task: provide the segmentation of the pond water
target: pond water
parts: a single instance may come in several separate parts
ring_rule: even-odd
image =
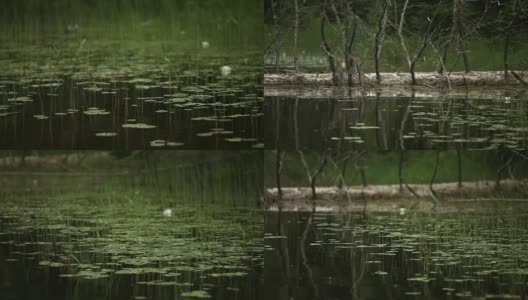
[[[48,176],[6,176],[2,181],[0,216],[0,298],[6,300],[35,299],[87,299],[259,299],[263,265],[262,212],[250,201],[233,192],[225,199],[202,199],[194,192],[195,198],[172,192],[168,194],[134,183],[133,188],[119,189],[119,185],[129,187],[125,178],[109,174]],[[216,190],[217,195],[224,195],[221,190]],[[169,207],[172,211],[163,213]]]
[[[158,148],[187,149],[250,149],[263,147],[262,128],[262,105],[263,99],[261,53],[247,48],[230,52],[213,47],[205,49],[190,44],[189,37],[182,41],[141,39],[132,41],[105,32],[103,28],[93,28],[85,31],[85,35],[50,32],[37,37],[0,38],[0,66],[0,149],[131,149]]]
[[[288,95],[266,96],[264,112],[266,116],[266,130],[265,134],[266,148],[325,150],[329,148],[334,149],[382,150],[477,149],[525,149],[528,144],[528,104],[526,96],[522,93],[507,93],[473,96],[456,94],[456,96],[443,95],[436,92],[393,92],[370,92],[362,95],[344,96],[316,96],[304,95],[299,97]]]
[[[8,1],[4,3],[0,17],[0,149],[110,149],[114,150],[155,148],[172,149],[250,149],[263,147],[262,127],[262,47],[259,42],[262,25],[262,5],[257,1],[232,0],[231,6],[218,2],[143,0],[129,2],[98,0],[55,0],[52,4],[39,1]]]
[[[447,214],[410,213],[404,214],[372,213],[365,215],[358,213],[330,213],[268,212],[265,223],[265,265],[266,299],[484,299],[525,299],[528,293],[528,215],[524,213],[494,213],[490,212],[472,213],[459,212]]]

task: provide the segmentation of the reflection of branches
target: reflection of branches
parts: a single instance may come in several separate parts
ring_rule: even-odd
[[[299,139],[298,118],[298,103],[299,101],[298,96],[295,101],[294,116],[293,114],[294,122],[295,146],[295,148],[297,151],[300,157],[301,162],[306,173],[308,182],[311,183],[311,173],[310,171],[303,152],[300,147],[299,143]]]
[[[359,299],[358,288],[358,286],[363,278],[365,273],[366,267],[366,259],[362,259],[362,255],[360,256],[361,270],[359,275],[356,279],[355,277],[356,273],[354,266],[354,258],[355,254],[354,251],[351,251],[350,259],[354,280],[353,280],[351,288],[352,294],[353,299]],[[361,249],[361,254],[363,254],[363,249]]]
[[[276,180],[278,195],[279,205],[278,205],[280,209],[282,202],[282,197],[281,178],[281,173],[283,165],[282,161],[282,157],[280,149],[277,149],[276,154]]]
[[[315,172],[311,177],[311,183],[312,195],[312,199],[316,200],[316,180],[318,176],[319,176],[327,162],[328,158],[326,151],[323,153],[323,157],[318,167]]]
[[[407,122],[408,117],[410,112],[412,101],[414,98],[414,92],[410,101],[409,100],[404,113],[400,126],[399,134],[400,148],[401,150],[405,150],[404,135],[405,126]]]
[[[379,147],[379,136],[381,135],[383,146],[382,150],[387,150],[388,146],[387,145],[387,140],[385,132],[385,125],[383,121],[383,115],[379,108],[380,92],[376,92],[376,105],[375,103],[376,111],[376,123],[375,123],[378,128],[376,131],[377,135],[376,136],[376,140],[378,144],[378,149]]]
[[[308,275],[314,294],[314,298],[317,299],[319,298],[319,291],[317,286],[315,283],[313,276],[313,272],[310,266],[309,266],[305,248],[307,238],[309,230],[311,226],[314,212],[312,211],[309,216],[308,221],[303,232],[302,237],[300,243],[300,247],[303,266],[304,266]]]
[[[291,290],[290,277],[291,279],[290,270],[290,264],[288,244],[288,239],[280,239],[280,246],[278,250],[279,250],[280,257],[283,258],[283,270],[284,270],[288,288],[288,292],[287,299],[290,299],[291,294],[292,294]],[[284,231],[282,222],[281,221],[282,212],[279,211],[279,219],[277,223],[278,227],[278,235],[281,236],[287,236]]]
[[[433,186],[438,170],[440,155],[440,150],[437,150],[436,153],[436,160],[434,169],[433,174],[431,178],[429,186],[430,194],[434,203],[434,207],[432,208],[435,208],[438,202],[438,201],[435,195],[435,190],[434,192]]]

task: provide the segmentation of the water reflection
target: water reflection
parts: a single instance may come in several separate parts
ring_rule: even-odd
[[[524,254],[527,249],[528,226],[525,214],[503,216],[492,213],[462,214],[372,214],[268,212],[266,216],[265,235],[265,261],[266,299],[454,299],[478,297],[494,299],[519,299],[527,294],[528,263]]]
[[[267,96],[265,102],[266,127],[265,138],[267,148],[324,150],[331,148],[335,150],[354,149],[382,150],[473,149],[518,149],[527,147],[528,120],[526,99],[522,92],[513,93],[505,92],[499,96],[492,94],[475,96],[468,93],[451,95],[434,92],[427,93],[414,91],[399,92],[373,91],[368,93],[357,93],[353,95],[315,96]]]

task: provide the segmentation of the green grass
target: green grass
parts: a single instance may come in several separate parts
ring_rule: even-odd
[[[462,177],[463,181],[495,180],[497,170],[501,164],[497,152],[479,151],[462,151]],[[398,174],[399,152],[378,152],[366,154],[366,177],[369,185],[399,184]],[[406,151],[403,169],[404,183],[425,184],[430,182],[436,161],[436,151]],[[281,178],[282,186],[309,186],[306,173],[299,158],[298,153],[292,151],[285,154]],[[448,182],[454,182],[458,180],[457,160],[456,151],[441,151],[440,156],[440,161],[435,183]],[[266,151],[265,160],[265,187],[276,187],[275,166],[275,152]],[[331,163],[328,163],[317,180],[317,186],[330,186],[335,185],[338,172]],[[358,171],[354,167],[354,163],[351,159],[347,166],[345,181],[347,185],[361,185],[362,181]],[[312,152],[305,152],[307,162],[313,173],[319,163],[319,157]],[[522,170],[522,166],[517,166],[516,176],[527,176]],[[336,163],[341,167],[341,162]]]
[[[85,152],[86,157],[80,165],[74,160],[77,153],[65,152],[71,156],[65,156],[63,151],[38,151],[42,166],[33,162],[36,157],[26,156],[26,166],[21,168],[11,168],[4,184],[4,188],[0,193],[0,199],[21,188],[33,197],[43,192],[50,193],[59,198],[63,197],[63,192],[75,192],[81,188],[96,204],[107,204],[121,201],[135,203],[141,202],[164,206],[177,205],[204,207],[211,205],[234,207],[241,205],[255,206],[262,191],[262,154],[257,151],[240,151],[236,153],[225,151],[137,151],[124,158],[118,159],[100,152]],[[10,151],[1,151],[0,157],[17,153]],[[55,165],[48,166],[46,159],[56,161]],[[31,176],[32,171],[41,175]],[[75,185],[65,184],[70,182]],[[8,180],[13,178],[18,180]]]

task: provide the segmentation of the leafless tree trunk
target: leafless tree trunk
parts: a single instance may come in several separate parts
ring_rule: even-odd
[[[383,11],[378,20],[378,29],[376,33],[375,40],[375,54],[374,58],[375,62],[375,70],[377,82],[380,83],[381,79],[379,72],[379,62],[381,55],[385,34],[387,22],[387,17],[389,2],[388,0],[384,4]]]
[[[512,162],[514,158],[514,157],[512,154],[508,159],[505,164],[498,169],[497,174],[496,182],[495,186],[497,189],[500,188],[500,183],[502,175],[502,174],[504,171],[504,170],[508,169]]]
[[[355,164],[357,170],[359,171],[362,182],[362,186],[365,187],[369,186],[368,185],[365,168],[366,169],[365,163],[366,164],[365,160],[363,156],[366,153],[359,153],[359,157],[356,159]]]
[[[344,158],[342,164],[340,171],[340,179],[338,184],[338,188],[341,189],[343,188],[344,183],[344,179],[346,172],[349,158],[351,158],[348,156]]]
[[[347,68],[348,76],[347,81],[348,79],[348,84],[349,86],[353,86],[353,84],[352,67],[357,63],[355,59],[353,59],[352,52],[352,46],[355,39],[356,34],[357,30],[357,23],[355,23],[352,33],[352,34],[347,44],[346,53],[346,57],[348,57]]]
[[[412,84],[415,85],[416,84],[415,71],[416,62],[421,56],[426,47],[428,38],[429,38],[429,31],[427,31],[422,39],[421,45],[420,46],[417,50],[411,62],[410,71],[412,80]]]
[[[437,201],[435,190],[434,192],[433,186],[437,173],[439,164],[440,154],[440,150],[437,150],[436,153],[436,159],[435,166],[431,180],[429,186],[430,194],[434,203],[433,209],[437,207],[436,206],[438,203],[438,199]]]
[[[293,49],[294,63],[295,71],[297,74],[298,70],[298,42],[299,22],[299,18],[300,14],[299,9],[298,0],[294,0],[295,15],[294,28],[294,42]]]
[[[339,82],[338,81],[336,70],[335,61],[335,57],[328,42],[327,41],[325,31],[325,24],[327,20],[327,16],[326,14],[324,5],[322,5],[321,8],[320,26],[321,42],[321,47],[322,49],[325,53],[326,54],[329,66],[332,73],[332,77],[333,83],[337,86]]]
[[[461,55],[463,59],[464,67],[466,73],[470,72],[468,55],[467,54],[463,40],[465,37],[464,29],[462,25],[461,15],[460,8],[460,0],[453,0],[453,8],[452,19],[453,17],[452,26],[452,37],[455,41],[457,49],[458,55]]]
[[[404,39],[403,34],[403,25],[405,21],[405,16],[409,1],[410,0],[406,0],[400,16],[400,18],[397,30],[401,45],[407,60],[412,80],[412,85],[416,84],[415,73],[415,67],[418,60],[422,55],[428,43],[432,28],[433,21],[437,13],[440,6],[441,2],[439,2],[432,17],[426,17],[429,23],[425,32],[423,33],[420,44],[415,53],[413,57],[411,58]]]
[[[443,55],[442,53],[441,57],[437,51],[437,55],[439,56],[440,63],[438,67],[438,71],[436,71],[440,74],[444,74],[446,71],[445,64],[447,60],[447,54],[449,46],[449,42],[446,42],[443,49]]]
[[[274,36],[275,64],[275,72],[277,72],[277,74],[279,70],[280,48],[280,29],[277,11],[280,0],[271,0],[271,7],[273,22],[274,32]]]
[[[432,193],[434,193],[433,185],[436,178],[436,177],[438,170],[440,155],[440,150],[437,150],[436,153],[436,159],[435,166],[433,172],[433,174],[430,181],[429,188]]]
[[[26,163],[26,157],[32,152],[29,150],[23,149],[25,150],[20,151],[20,158],[19,162],[18,167],[21,168],[25,167]]]
[[[508,78],[508,73],[509,65],[508,56],[510,43],[511,33],[511,29],[509,29],[506,34],[505,40],[503,57],[504,61],[504,79],[507,80]]]
[[[410,0],[405,0],[400,17],[400,18],[397,30],[398,35],[400,39],[401,46],[408,64],[409,69],[411,66],[411,60],[410,55],[403,36],[403,27],[405,20],[405,16],[409,1]]]
[[[438,73],[444,76],[445,77],[448,84],[449,90],[451,90],[452,89],[450,80],[445,67],[445,62],[447,54],[447,45],[445,46],[443,55],[442,57],[432,41],[429,42],[430,46],[431,47],[437,56],[439,60],[439,64]]]

